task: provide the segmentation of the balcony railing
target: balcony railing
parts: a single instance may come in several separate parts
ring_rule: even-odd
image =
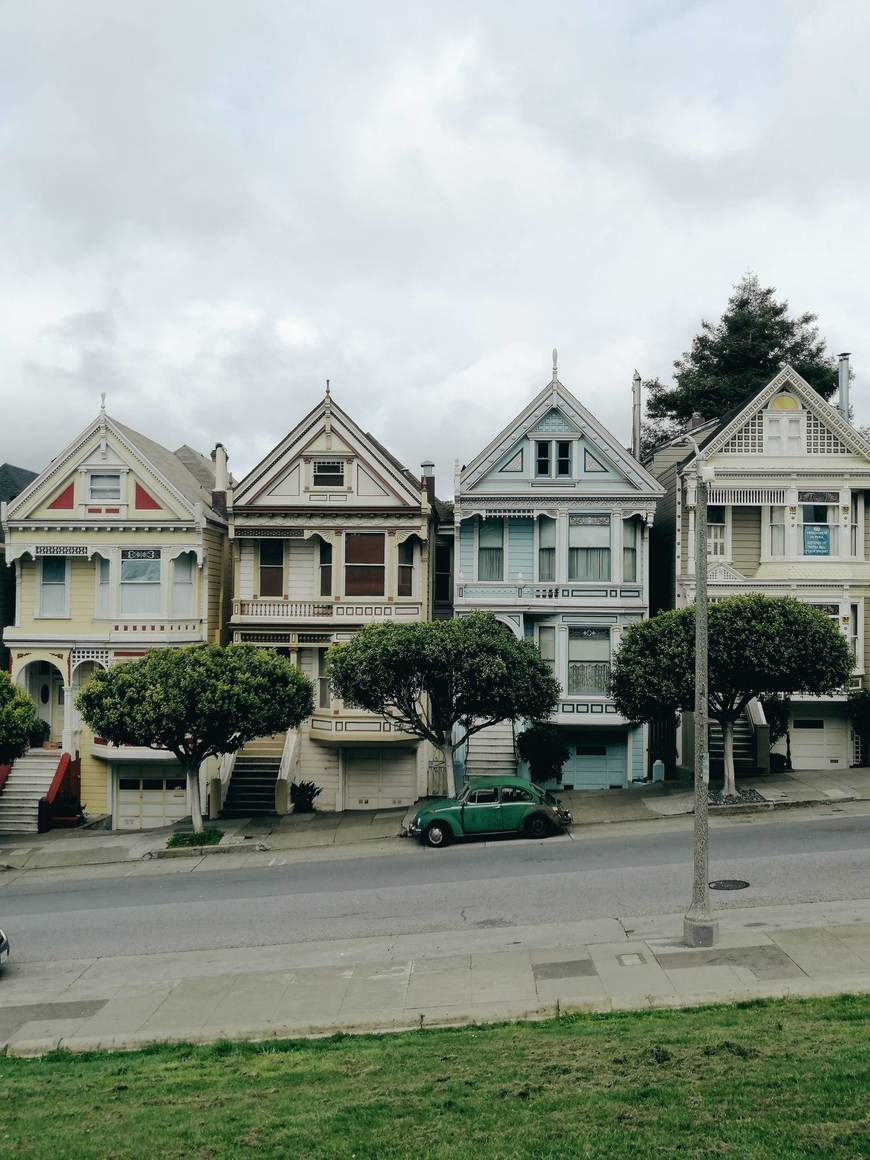
[[[572,694],[609,695],[610,686],[611,662],[569,662],[568,669],[568,693]]]
[[[604,595],[616,595],[617,586],[624,586],[631,589],[630,596],[639,597],[639,584],[634,581],[613,581],[609,580],[587,581],[568,580],[555,582],[528,583],[524,581],[511,583],[461,583],[458,588],[458,599],[463,600],[502,602],[527,602],[590,598],[599,599]]]
[[[276,599],[255,599],[250,600],[233,600],[233,617],[249,617],[263,619],[307,619],[313,617],[330,617],[333,613],[333,603],[329,601],[295,601]]]

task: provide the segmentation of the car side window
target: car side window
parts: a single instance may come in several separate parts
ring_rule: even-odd
[[[524,788],[512,786],[502,787],[501,794],[501,799],[503,803],[528,803],[534,800],[532,794]]]
[[[483,789],[479,789],[470,794],[468,800],[472,804],[492,804],[497,802],[498,798],[498,792],[496,788],[487,788]]]

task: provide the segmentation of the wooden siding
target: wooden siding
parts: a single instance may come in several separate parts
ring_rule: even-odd
[[[513,518],[506,521],[507,529],[508,564],[509,570],[507,579],[516,580],[521,573],[525,581],[531,581],[535,578],[534,557],[534,521],[530,518]]]
[[[319,585],[315,588],[315,570],[320,541],[313,539],[289,541],[286,572],[286,590],[289,599],[308,600],[319,594]],[[335,584],[336,575],[332,575]]]
[[[737,570],[747,577],[753,577],[757,572],[760,564],[761,550],[761,509],[757,507],[742,507],[736,506],[732,509],[732,563]]]

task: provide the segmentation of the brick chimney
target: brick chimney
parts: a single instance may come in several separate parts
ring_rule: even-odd
[[[421,480],[427,494],[430,504],[434,503],[435,495],[435,464],[431,461],[424,461],[421,465]]]

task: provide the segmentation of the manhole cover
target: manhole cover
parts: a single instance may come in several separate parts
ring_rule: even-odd
[[[724,879],[708,882],[709,888],[715,890],[740,890],[748,888],[750,884],[748,881],[736,879]]]

